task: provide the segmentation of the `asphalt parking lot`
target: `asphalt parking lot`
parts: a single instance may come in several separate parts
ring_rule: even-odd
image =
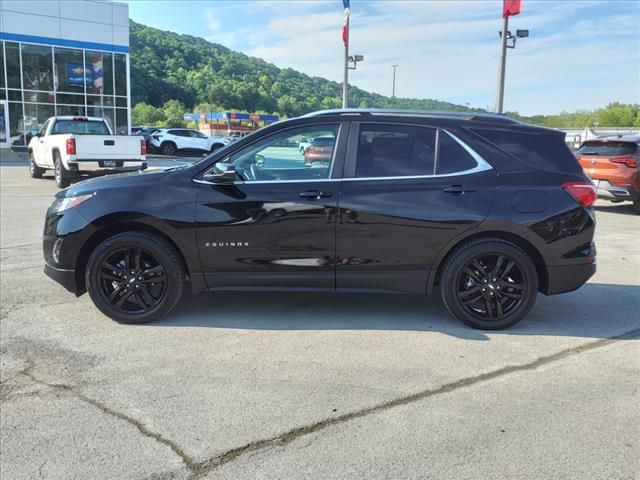
[[[78,299],[44,276],[41,240],[44,213],[57,189],[51,179],[29,179],[26,166],[0,166],[0,241],[1,465],[2,479],[324,478],[448,478],[640,479],[640,219],[628,205],[597,204],[598,273],[578,292],[554,297],[541,296],[528,318],[510,330],[490,333],[471,330],[450,317],[436,297],[282,294],[223,294],[186,298],[170,316],[151,325],[122,326],[99,314],[86,295]]]

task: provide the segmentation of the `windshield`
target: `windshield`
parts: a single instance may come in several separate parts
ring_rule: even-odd
[[[104,121],[96,120],[97,121],[83,120],[57,120],[53,129],[52,134],[63,134],[86,135],[110,135],[109,129]]]
[[[616,156],[629,155],[635,153],[637,148],[636,144],[631,142],[613,141],[588,141],[583,144],[577,152],[578,155]]]

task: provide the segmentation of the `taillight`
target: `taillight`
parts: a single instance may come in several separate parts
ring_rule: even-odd
[[[66,141],[66,154],[69,155],[75,155],[76,153],[76,143],[74,138],[68,138]]]
[[[141,140],[141,155],[146,155],[147,153],[147,146],[145,141],[143,137]]]
[[[589,182],[566,182],[562,184],[562,188],[566,191],[579,203],[584,207],[591,207],[597,198],[597,191],[593,184]]]
[[[623,164],[630,168],[636,168],[638,165],[638,160],[636,157],[631,156],[627,157],[609,158],[610,163]]]

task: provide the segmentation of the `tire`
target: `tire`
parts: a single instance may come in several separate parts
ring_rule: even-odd
[[[633,207],[634,211],[636,214],[640,214],[640,197],[633,202]]]
[[[185,286],[186,270],[180,257],[173,246],[160,237],[150,233],[133,231],[117,234],[98,245],[89,258],[85,274],[87,289],[92,300],[98,309],[107,316],[118,322],[130,324],[139,324],[157,320],[172,310],[182,297]],[[105,268],[105,263],[111,267]]]
[[[500,239],[488,238],[471,242],[455,250],[448,258],[443,269],[440,283],[442,300],[449,312],[460,321],[473,328],[487,330],[497,330],[513,326],[525,317],[534,305],[538,290],[538,275],[534,264],[530,257],[516,245]]]
[[[30,177],[33,178],[41,178],[45,170],[42,168],[37,166],[34,159],[33,154],[33,152],[29,152],[29,169]]]
[[[172,156],[177,152],[177,148],[175,144],[172,142],[163,142],[161,146],[161,153],[168,156]]]
[[[65,168],[61,160],[59,152],[54,152],[54,177],[56,185],[60,188],[67,188],[70,184],[70,174]]]
[[[217,144],[212,145],[211,150],[210,148],[210,153],[213,153],[220,149],[224,147],[224,145],[222,144],[217,143]]]

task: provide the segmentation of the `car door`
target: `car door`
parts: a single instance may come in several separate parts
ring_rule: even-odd
[[[424,293],[434,261],[442,247],[466,230],[475,228],[487,215],[495,192],[497,181],[495,172],[488,163],[451,133],[435,127],[395,124],[354,123],[351,128],[345,173],[341,188],[336,233],[336,286],[338,291],[363,288],[371,290]]]
[[[198,131],[193,130],[189,130],[190,139],[191,143],[191,148],[202,151],[209,151],[209,145],[208,137]]]
[[[38,165],[42,167],[47,166],[53,167],[53,161],[50,152],[48,152],[47,145],[45,138],[46,133],[47,129],[51,122],[50,118],[44,124],[41,128],[38,133],[38,137],[33,141],[32,146],[33,154],[35,159]]]
[[[205,180],[206,171],[194,180],[200,184],[196,208],[197,240],[203,273],[209,289],[257,289],[274,288],[328,290],[335,290],[335,224],[340,180],[346,147],[346,127],[337,122],[316,124],[289,128],[257,138],[249,144],[238,148],[220,161],[233,164],[238,174],[237,180],[231,183],[219,183]],[[337,141],[330,163],[312,168],[305,166],[304,158],[297,148],[299,138],[313,133],[333,136]]]

